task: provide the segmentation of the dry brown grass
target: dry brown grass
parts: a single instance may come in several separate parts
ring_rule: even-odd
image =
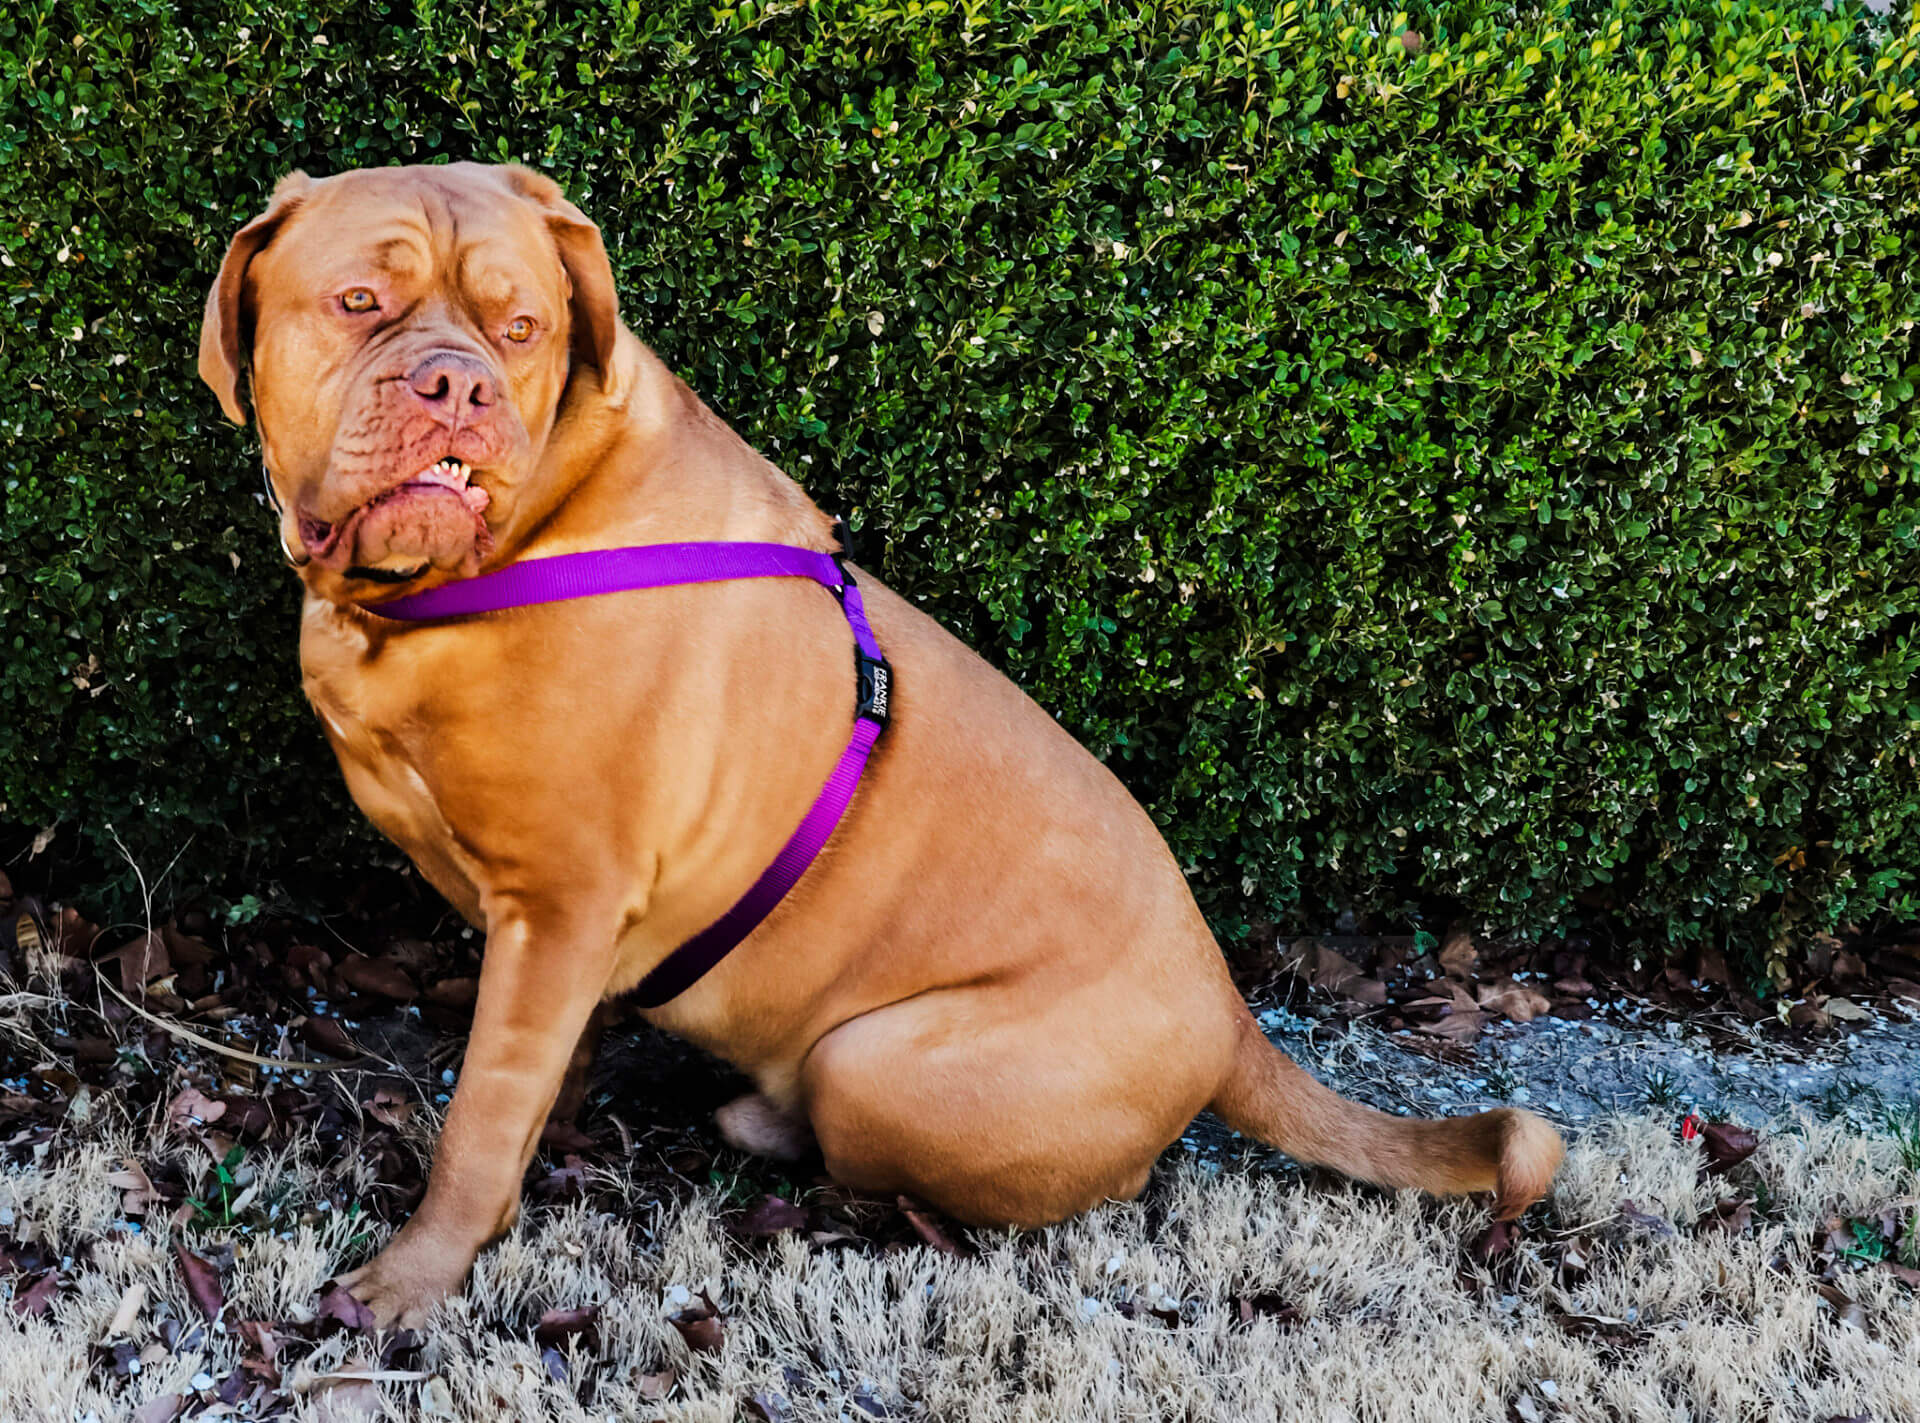
[[[1169,1164],[1142,1202],[1111,1206],[1046,1232],[974,1236],[978,1255],[956,1259],[922,1247],[876,1255],[788,1236],[740,1240],[712,1191],[669,1202],[630,1194],[626,1208],[537,1210],[481,1262],[470,1289],[435,1318],[416,1378],[331,1389],[328,1376],[369,1362],[368,1341],[349,1332],[322,1342],[294,1371],[297,1417],[343,1417],[360,1402],[391,1418],[737,1420],[757,1393],[772,1416],[797,1419],[1080,1420],[1724,1420],[1920,1419],[1920,1321],[1913,1292],[1882,1268],[1844,1274],[1838,1285],[1859,1307],[1844,1320],[1816,1291],[1810,1264],[1827,1220],[1914,1199],[1915,1183],[1892,1141],[1804,1123],[1770,1133],[1751,1168],[1764,1191],[1755,1229],[1737,1239],[1693,1225],[1729,1186],[1697,1178],[1695,1150],[1674,1140],[1670,1122],[1623,1118],[1586,1133],[1522,1243],[1489,1271],[1471,1266],[1466,1251],[1486,1222],[1482,1208],[1303,1182],[1289,1174]],[[139,1128],[105,1113],[52,1170],[25,1168],[0,1178],[0,1233],[34,1238],[79,1257],[45,1318],[0,1310],[0,1392],[7,1420],[123,1419],[144,1401],[229,1373],[242,1357],[238,1335],[221,1331],[116,1380],[90,1356],[131,1284],[150,1291],[131,1338],[146,1345],[163,1317],[194,1320],[164,1218],[130,1233],[107,1175],[140,1145]],[[222,1321],[307,1318],[319,1283],[370,1245],[338,1212],[313,1213],[323,1181],[298,1147],[260,1159],[258,1201],[274,1214],[249,1233],[193,1231],[199,1249],[226,1235],[238,1248]],[[596,1330],[568,1341],[563,1382],[552,1377],[531,1332],[544,1309],[599,1304]],[[667,1315],[704,1289],[727,1316],[721,1349],[693,1355]],[[1618,1223],[1623,1197],[1679,1227],[1667,1236]],[[1558,1267],[1568,1239],[1584,1240],[1592,1257],[1585,1280],[1565,1284]],[[1297,1322],[1262,1312],[1241,1323],[1241,1297],[1296,1308]],[[669,1369],[678,1377],[665,1400],[646,1396]]]

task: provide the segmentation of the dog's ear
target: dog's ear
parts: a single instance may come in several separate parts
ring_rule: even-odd
[[[603,393],[615,396],[615,353],[619,329],[618,305],[610,262],[598,227],[575,206],[551,178],[518,164],[504,165],[505,176],[514,191],[540,209],[546,219],[569,283],[573,354],[575,359],[594,366],[599,371]]]
[[[224,413],[237,424],[245,424],[247,416],[239,394],[242,365],[251,345],[244,302],[246,273],[249,264],[301,202],[313,181],[303,172],[295,169],[277,183],[267,210],[241,228],[232,238],[206,303],[197,364],[201,378],[217,395]]]

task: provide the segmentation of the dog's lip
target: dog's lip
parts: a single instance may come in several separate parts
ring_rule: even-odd
[[[457,495],[478,520],[491,503],[491,493],[476,480],[473,466],[451,456],[445,456],[392,485],[335,520],[322,519],[303,508],[299,511],[299,534],[311,557],[325,560],[357,522],[378,506],[411,490],[427,488],[443,488]]]

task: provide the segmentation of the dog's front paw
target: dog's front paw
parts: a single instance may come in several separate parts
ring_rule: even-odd
[[[420,1235],[410,1239],[404,1230],[369,1264],[339,1276],[337,1282],[372,1313],[374,1327],[420,1328],[440,1300],[462,1288],[475,1255]]]

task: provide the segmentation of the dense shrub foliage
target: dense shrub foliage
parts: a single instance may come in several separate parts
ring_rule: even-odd
[[[78,854],[122,839],[152,869],[191,841],[176,882],[237,892],[312,863],[373,855],[300,698],[292,641],[296,597],[257,499],[253,433],[229,428],[191,370],[201,300],[226,239],[286,169],[511,156],[551,171],[605,228],[629,320],[720,412],[858,528],[866,558],[1050,706],[1150,804],[1218,923],[1352,905],[1402,912],[1453,900],[1506,927],[1545,929],[1600,906],[1649,937],[1727,936],[1763,948],[1788,929],[1912,907],[1920,851],[1915,318],[1920,315],[1920,25],[1821,5],[1654,0],[1363,13],[1355,7],[916,0],[754,4],[26,0],[0,16],[0,436],[0,819]]]

